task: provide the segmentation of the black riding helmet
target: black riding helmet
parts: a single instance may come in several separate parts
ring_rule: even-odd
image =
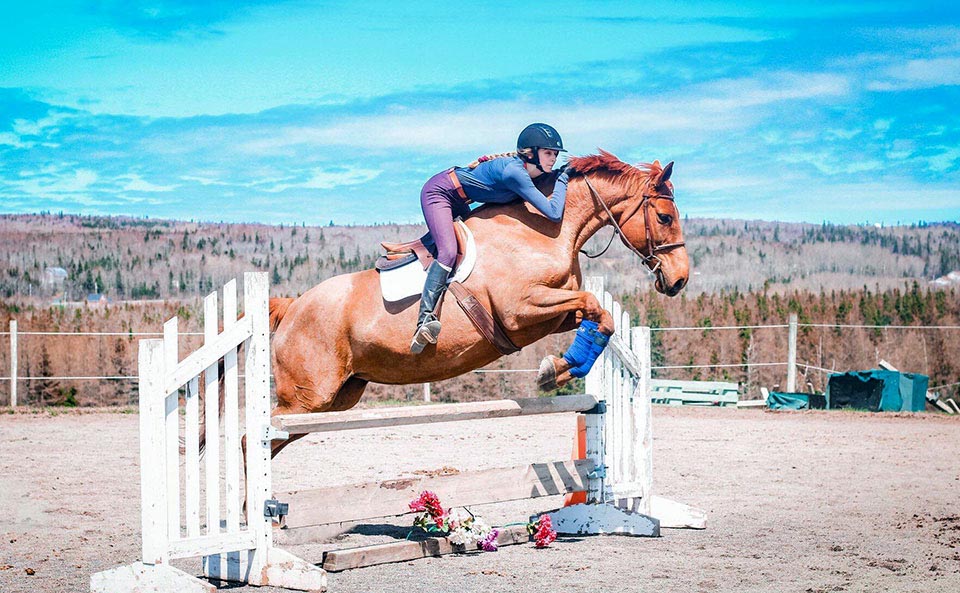
[[[520,154],[521,159],[534,165],[542,172],[545,172],[540,165],[538,149],[543,148],[555,150],[559,152],[566,152],[563,147],[562,140],[556,129],[549,125],[541,123],[529,124],[520,134],[517,143],[517,149]],[[528,148],[533,150],[532,156],[525,156],[521,151]]]

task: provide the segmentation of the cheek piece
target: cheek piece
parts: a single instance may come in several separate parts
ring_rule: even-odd
[[[572,367],[570,371],[571,375],[578,378],[586,376],[595,362],[606,346],[610,337],[599,332],[597,323],[589,320],[583,320],[578,328],[575,340],[563,357]]]

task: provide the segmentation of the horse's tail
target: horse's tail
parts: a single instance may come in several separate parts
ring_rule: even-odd
[[[270,331],[272,332],[276,330],[290,305],[292,304],[295,299],[293,298],[269,298],[269,315]]]

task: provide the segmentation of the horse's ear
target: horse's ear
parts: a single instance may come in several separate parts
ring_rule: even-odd
[[[672,173],[672,169],[674,164],[673,160],[664,167],[657,177],[654,185],[659,186],[664,183],[668,181]],[[659,163],[655,161],[655,165]]]

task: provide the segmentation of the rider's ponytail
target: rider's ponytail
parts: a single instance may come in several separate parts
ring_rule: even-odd
[[[468,165],[466,167],[471,169],[475,168],[481,163],[498,158],[509,157],[513,157],[518,155],[518,151],[507,152],[487,155],[480,156],[480,157]],[[524,155],[528,152],[532,153],[532,149],[524,149]]]

